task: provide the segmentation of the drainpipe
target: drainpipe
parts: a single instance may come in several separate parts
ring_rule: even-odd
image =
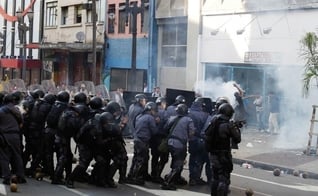
[[[92,77],[92,81],[93,81],[95,85],[96,83],[96,44],[97,46],[96,39],[96,33],[97,29],[96,24],[97,19],[96,16],[96,0],[92,0],[92,26],[93,44],[92,43],[93,50],[93,54]]]
[[[156,81],[154,77],[153,79],[153,74],[155,71],[153,70],[154,68],[153,64],[154,58],[152,54],[153,54],[153,47],[155,47],[153,39],[154,39],[154,19],[155,21],[154,6],[155,5],[154,1],[150,1],[149,8],[150,17],[149,23],[148,42],[148,75],[147,82],[150,91],[153,89],[156,84],[155,83]]]

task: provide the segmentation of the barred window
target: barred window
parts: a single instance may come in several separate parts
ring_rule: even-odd
[[[57,12],[57,1],[53,2],[50,2],[46,3],[46,15],[45,26],[49,27],[52,26],[56,26],[57,24],[56,20]]]
[[[108,33],[114,33],[115,31],[115,27],[116,13],[115,4],[111,4],[109,5],[108,14]]]
[[[82,23],[82,14],[83,6],[81,5],[76,5],[75,8],[75,23]]]
[[[68,7],[62,7],[61,10],[61,25],[66,25],[67,24],[68,12]]]
[[[119,6],[119,17],[118,24],[119,22],[118,27],[118,33],[125,33],[126,19],[125,7],[125,3],[121,3]]]
[[[181,24],[167,24],[163,25],[162,30],[162,55],[161,57],[163,66],[172,67],[186,67],[186,63],[187,41],[187,24],[179,23]]]

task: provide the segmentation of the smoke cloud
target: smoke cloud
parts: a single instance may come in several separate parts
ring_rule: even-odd
[[[276,138],[273,148],[293,149],[305,149],[309,138],[308,134],[310,127],[310,121],[312,114],[312,105],[318,104],[318,90],[317,86],[310,88],[310,94],[306,99],[302,94],[302,84],[303,66],[285,66],[277,69],[276,74],[272,75],[271,77],[275,78],[277,88],[279,92],[280,108],[279,120],[280,128],[278,136],[272,136]],[[204,97],[209,97],[214,101],[219,97],[228,97],[232,105],[234,102],[234,92],[237,91],[233,86],[234,81],[224,82],[221,77],[212,79],[208,79],[204,81],[198,81],[195,85],[194,89],[196,92]],[[268,123],[268,113],[265,117],[264,121],[267,126]],[[267,97],[264,97],[264,102],[268,101]],[[314,139],[311,144],[317,144]],[[267,89],[266,93],[272,90],[271,89]],[[266,102],[264,107],[268,107]],[[318,113],[316,118],[318,120]]]

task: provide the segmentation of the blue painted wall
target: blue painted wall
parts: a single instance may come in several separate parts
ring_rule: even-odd
[[[157,63],[158,31],[155,16],[155,1],[150,1],[150,11],[149,30],[147,38],[137,38],[137,46],[136,69],[143,69],[147,70],[147,78],[148,88],[151,89],[156,85],[157,77]],[[131,69],[131,59],[132,37],[127,38],[107,38],[105,41],[105,48],[103,77],[104,84],[106,85],[109,90],[110,87],[110,69],[115,68]]]
[[[106,54],[106,64],[110,69],[113,68],[131,68],[132,39],[123,39],[116,38],[112,39],[108,39],[108,47]],[[148,51],[149,53],[148,46],[148,38],[138,38],[137,41],[137,51],[136,68],[139,69],[147,69],[148,67]]]

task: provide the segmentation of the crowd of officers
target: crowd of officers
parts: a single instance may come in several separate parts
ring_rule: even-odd
[[[213,112],[206,110],[204,99],[200,97],[196,98],[190,107],[185,104],[186,100],[182,95],[177,96],[174,103],[168,106],[165,97],[158,97],[155,102],[147,101],[147,97],[143,94],[136,94],[134,103],[126,110],[114,101],[105,102],[101,97],[87,97],[85,93],[79,92],[72,99],[67,91],[61,91],[55,95],[51,94],[46,94],[41,90],[37,89],[27,94],[21,92],[7,93],[0,93],[0,165],[3,184],[10,184],[13,179],[19,183],[26,183],[26,176],[40,179],[46,176],[50,179],[52,184],[62,184],[74,189],[74,181],[85,182],[103,187],[117,187],[113,177],[118,170],[119,176],[118,183],[122,184],[126,183],[140,185],[144,185],[145,181],[150,181],[161,184],[161,189],[176,190],[178,185],[211,185],[211,195],[227,195],[229,191],[230,175],[233,169],[231,150],[233,144],[238,144],[241,139],[239,127],[236,123],[231,121],[234,111],[226,98],[218,98]],[[134,154],[128,173],[127,168],[128,158],[122,131],[128,128],[133,136],[134,148]],[[184,165],[189,152],[189,183],[182,175]],[[76,146],[75,150],[79,157],[75,167],[73,169],[74,159],[70,141],[75,140]],[[164,176],[163,171],[168,161],[171,156],[170,172]],[[206,182],[201,176],[204,167],[205,169]],[[167,145],[167,150],[160,148],[165,141]],[[151,154],[151,168],[147,167]],[[88,169],[92,164],[93,170],[88,173]]]

